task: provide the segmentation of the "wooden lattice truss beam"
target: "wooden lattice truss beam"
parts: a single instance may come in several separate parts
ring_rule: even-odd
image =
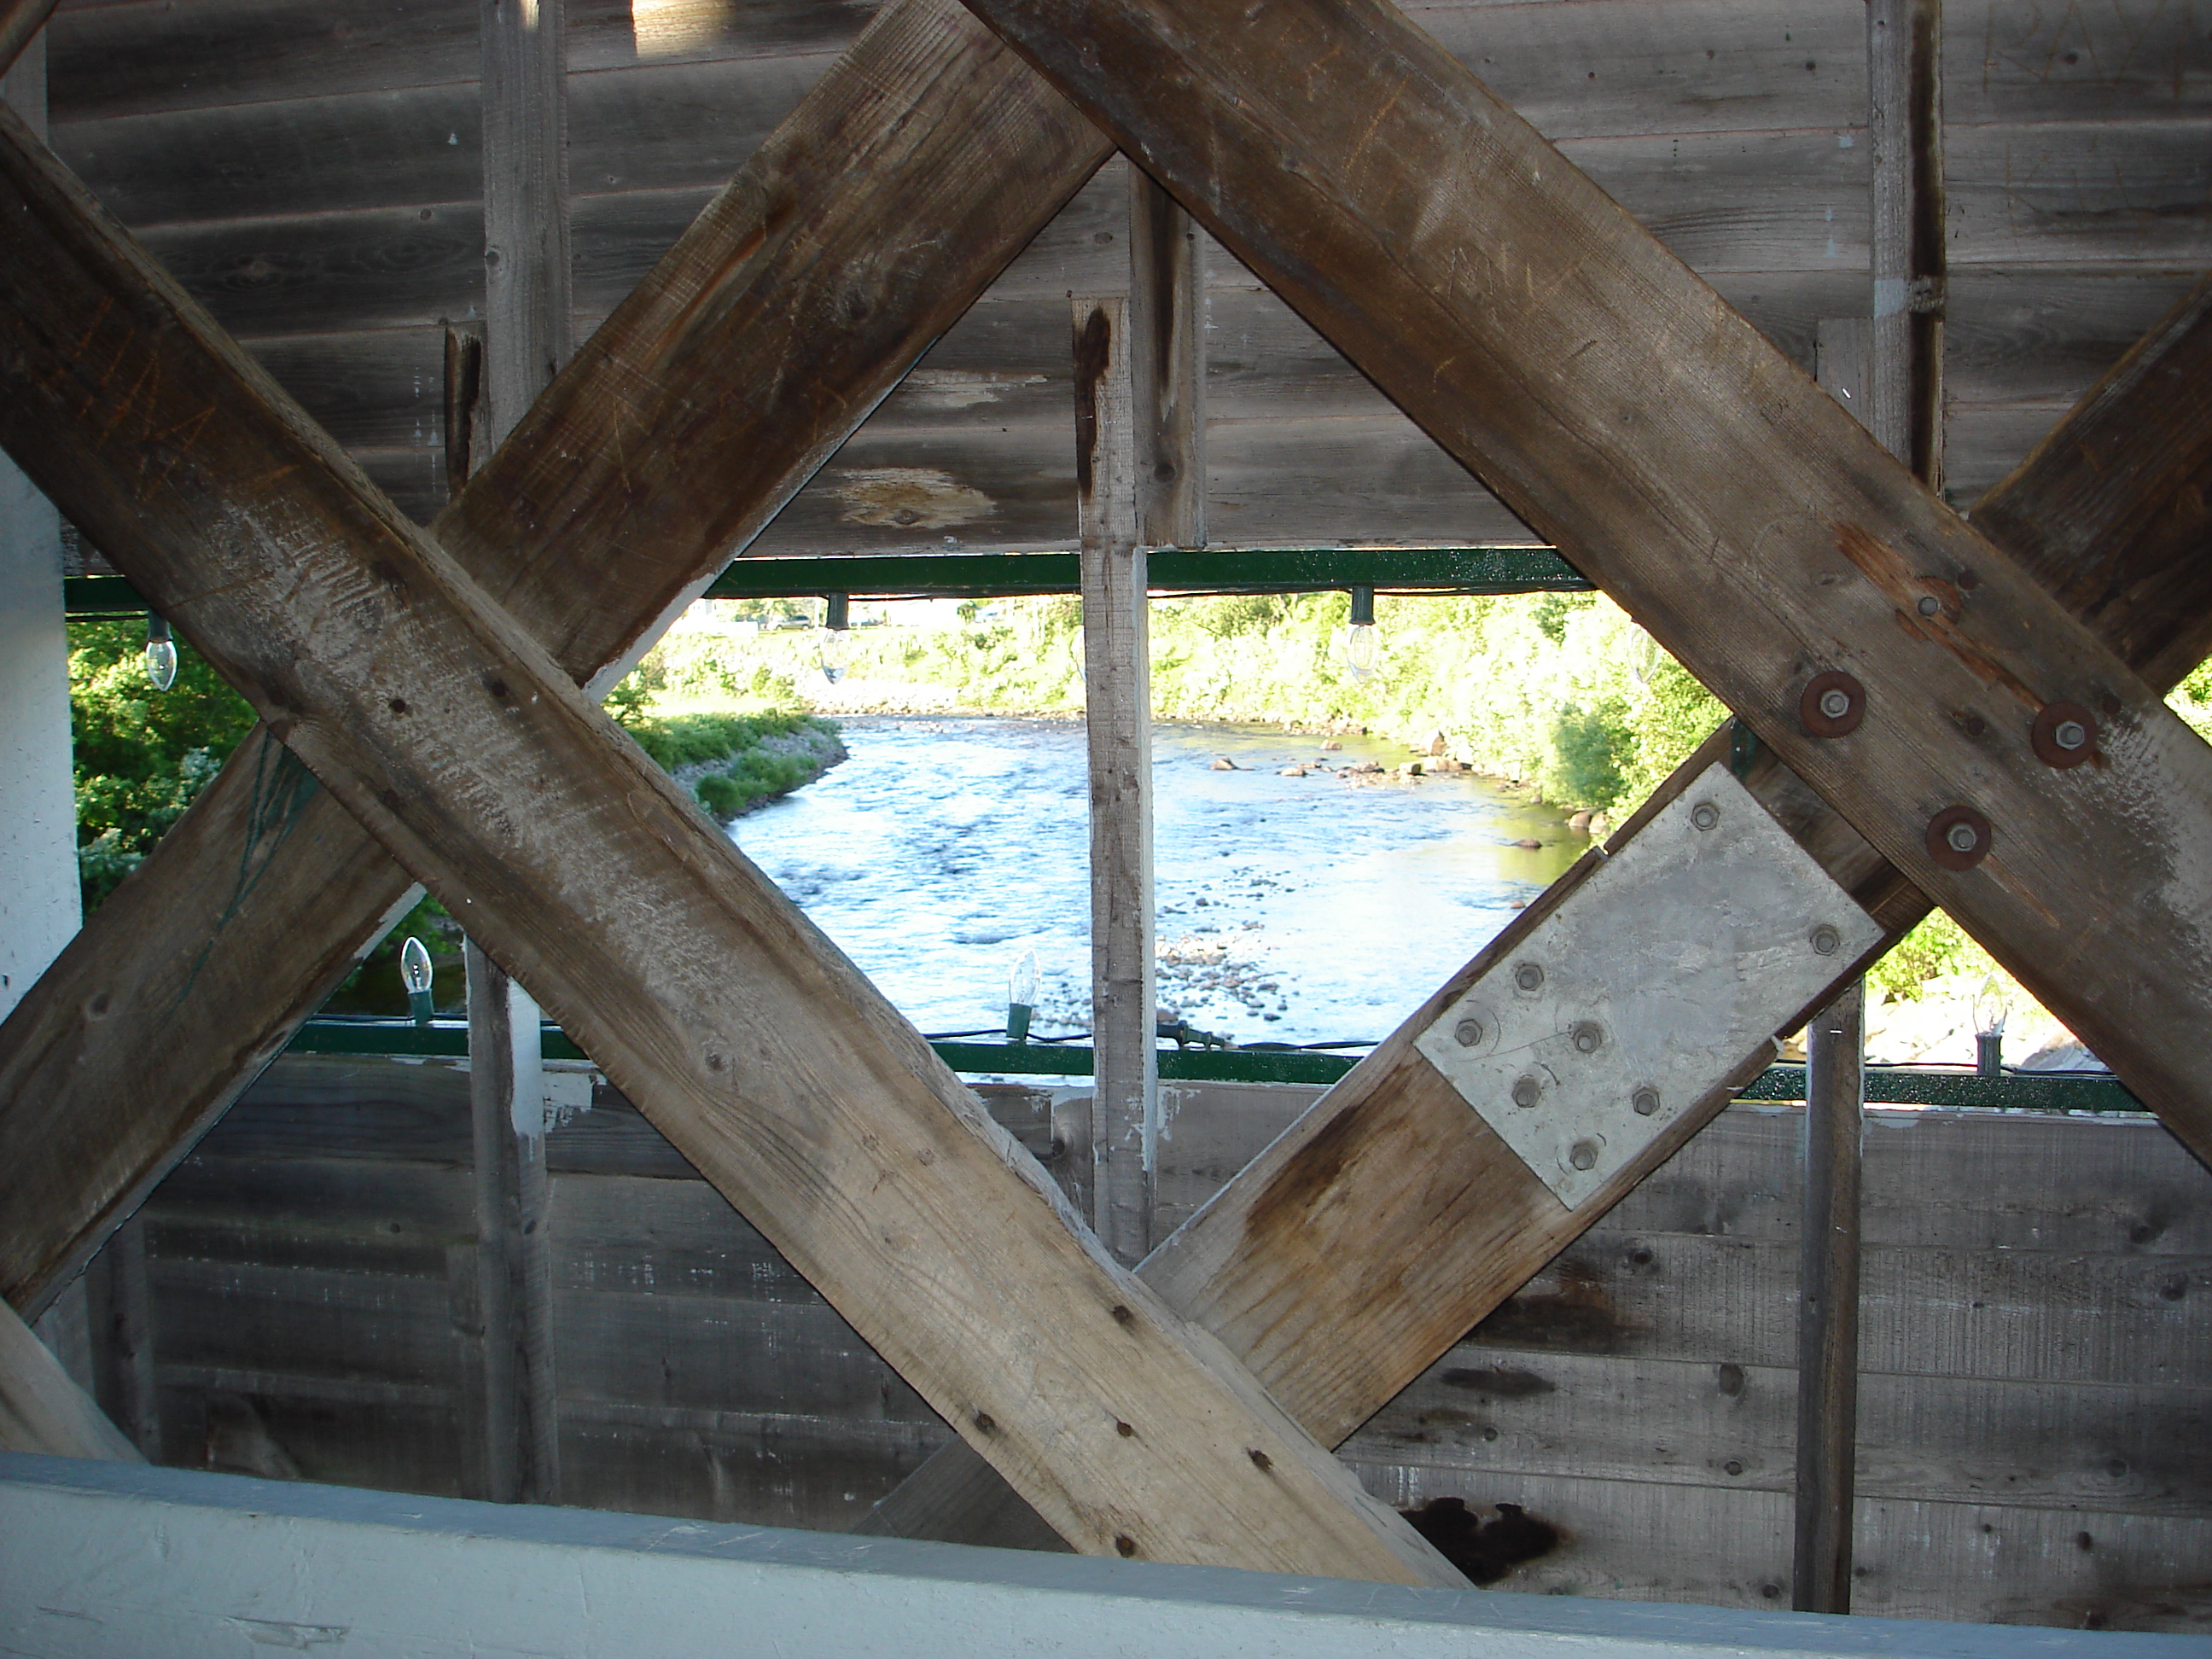
[[[975,1406],[932,1297],[899,1307],[913,1242],[861,1227],[826,1264],[820,1206],[763,1192],[728,1155],[748,1131],[732,1122],[797,1079],[865,1094],[878,1088],[1002,1156],[956,1085],[773,895],[726,890],[764,979],[807,980],[817,1024],[849,1023],[870,1041],[869,1060],[831,1055],[852,1034],[775,1030],[759,1053],[674,1053],[719,1018],[759,1035],[760,1010],[634,1006],[663,966],[626,952],[696,952],[714,934],[693,907],[639,931],[562,872],[593,869],[608,836],[642,860],[639,880],[698,880],[728,849],[665,792],[642,824],[608,820],[586,782],[637,770],[560,683],[617,671],[650,628],[751,535],[1107,153],[1066,101],[949,4],[888,12],[552,391],[436,532],[463,566],[554,651],[538,658],[175,295],[167,340],[119,325],[164,283],[16,137],[21,208],[35,199],[57,239],[48,253],[90,260],[120,310],[87,320],[106,349],[169,378],[121,396],[20,298],[10,376],[45,388],[23,399],[7,440],[75,516],[265,708],[297,723],[286,734],[332,789],[469,916],[622,1085],[1079,1547],[1404,1576],[1433,1570],[1339,1486],[1291,1433],[1289,1460],[1315,1483],[1289,1525],[1228,1540],[1180,1473],[1192,1442],[1111,1447],[1099,1464],[1051,1410]],[[1216,37],[1119,8],[1045,26],[999,16],[1185,202],[1851,811],[1869,838],[1963,916],[2203,1152],[2207,1081],[2176,1024],[2176,1006],[2201,1005],[2203,896],[2187,854],[2205,824],[2202,749],[2124,664],[2166,672],[2203,648],[2177,538],[2202,546],[2197,520],[2172,517],[2202,468],[2206,411],[2174,354],[2203,360],[2202,326],[2175,330],[2011,482],[2015,552],[2049,565],[2061,550],[2041,506],[2120,534],[2097,592],[2071,594],[2104,644],[1868,445],[1847,418],[1482,89],[1389,10],[1289,7],[1266,37],[1334,43],[1288,109],[1267,61],[1224,15]],[[406,880],[264,738],[114,898],[0,1036],[8,1289],[20,1305],[95,1245],[379,932]],[[1421,1016],[1280,1144],[1145,1277],[1243,1354],[1292,1414],[1331,1443],[1668,1153],[1726,1097],[1717,1087],[1593,1199],[1565,1206],[1412,1051]],[[338,637],[327,605],[282,598],[285,568],[328,580],[350,605],[388,606],[364,548],[418,562],[471,656],[398,660],[386,637]],[[1753,785],[1894,932],[1925,903],[1775,763]],[[325,511],[311,526],[291,493],[230,480],[202,464],[232,441],[179,387],[179,345],[217,377]],[[1850,662],[1875,688],[1869,740],[1814,746],[1791,722],[1808,667]],[[2023,736],[2037,705],[2111,697],[2099,746],[2106,765],[2059,773],[2033,759]],[[1997,851],[1956,877],[1917,843],[1933,799],[1990,802]],[[2191,417],[2177,448],[2117,490],[2081,487],[2146,406]],[[1079,1367],[1095,1345],[1070,1307],[995,1304],[994,1336]],[[1121,1302],[1178,1352],[1180,1380],[1258,1415],[1241,1372],[1162,1311]],[[516,846],[496,797],[519,784],[569,803],[554,846]],[[1117,106],[1085,64],[1181,61],[1188,83]],[[9,273],[58,316],[100,285],[54,283],[18,238]],[[2116,859],[2069,809],[2166,815]],[[431,733],[419,714],[487,722],[514,770]],[[753,470],[708,501],[679,483],[702,453],[748,459]],[[2144,927],[2179,948],[2165,964],[2188,989],[2144,993]],[[134,1110],[146,1075],[181,1075],[183,1110]],[[1061,1239],[1046,1255],[1095,1293],[1103,1267]],[[971,1176],[1006,1199],[964,1140],[939,1197]],[[1133,1489],[1173,1517],[1114,1531]],[[2098,916],[2055,975],[2052,931]],[[1512,948],[1512,935],[1461,975],[1431,1015]],[[1414,1285],[1451,1286],[1440,1313],[1411,1314]],[[872,1125],[872,1099],[808,1103]],[[203,421],[189,451],[154,413]],[[1634,323],[1662,343],[1656,356],[1608,331]],[[1943,580],[1930,620],[1899,608]],[[2040,894],[2034,884],[2078,868],[2075,890]],[[118,1049],[131,1070],[85,1086]]]

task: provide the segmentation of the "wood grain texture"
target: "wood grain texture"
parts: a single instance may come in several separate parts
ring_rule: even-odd
[[[2212,895],[2191,848],[2212,825],[2212,753],[2136,675],[2004,556],[1960,521],[1541,137],[1391,10],[1280,0],[1264,30],[1218,6],[1166,14],[1138,0],[1073,15],[1052,0],[973,0],[985,15],[1444,446],[1649,628],[1890,859],[1948,909],[2182,1132],[2212,1153],[2212,1073],[2191,1033],[2212,992]],[[1840,744],[1808,739],[1795,721],[1796,693],[1812,672],[1842,663],[1875,690],[1876,715]],[[2097,765],[2054,771],[2028,749],[2026,729],[2042,704],[2064,699],[2104,708]],[[1937,866],[1923,840],[1936,813],[1970,800],[1998,828],[1988,858],[1965,873]],[[1140,61],[1181,66],[1171,99],[1090,67]],[[1274,69],[1283,54],[1328,69],[1287,83]]]
[[[632,303],[600,328],[525,428],[477,477],[438,529],[444,546],[581,680],[617,672],[830,453],[912,360],[1097,165],[1104,144],[1049,98],[1019,100],[1029,74],[957,10],[923,5],[892,15],[719,201]],[[141,870],[120,888],[0,1031],[0,1135],[6,1293],[21,1306],[37,1307],[270,1057],[407,904],[412,883],[265,732],[251,737]],[[837,205],[856,172],[872,173],[898,204],[894,234],[874,212]],[[782,374],[794,327],[816,325],[805,375]],[[131,1082],[151,1067],[168,1081],[157,1100]],[[663,488],[684,477],[717,479],[714,491]],[[966,135],[976,121],[994,140],[979,151]],[[975,168],[1006,168],[978,190]]]
[[[1801,1238],[1792,1605],[1796,1611],[1842,1613],[1850,1611],[1851,1556],[1859,1390],[1860,1229],[1865,983],[1855,981],[1808,1024],[1803,1214]]]
[[[1617,1182],[1589,1204],[1563,1212],[1407,1044],[1484,966],[1513,947],[1584,873],[1579,865],[1348,1078],[1291,1127],[1142,1267],[1188,1316],[1206,1322],[1249,1358],[1273,1391],[1326,1439],[1349,1431],[1438,1352],[1615,1203],[1635,1182]],[[2031,570],[2054,578],[2069,562],[2045,538],[2074,532],[2096,546],[2109,532],[2113,567],[2139,581],[2166,580],[2203,566],[2190,540],[2160,536],[2169,495],[2185,505],[2195,486],[2170,467],[2150,466],[2137,480],[2144,498],[2086,490],[2052,494],[2014,532]],[[2183,429],[2166,441],[2186,450],[2205,424],[2187,368],[2212,330],[2201,305],[2184,307],[2052,436],[2050,465],[2063,468],[2075,444],[2100,431]],[[1890,931],[1884,949],[1928,914],[1927,899],[1770,752],[1749,767],[1744,781],[1784,827]],[[896,1513],[927,1514],[933,1491],[952,1509],[1000,1515],[976,1490],[998,1484],[980,1462],[949,1447],[919,1474]],[[1717,732],[1613,837],[1617,848],[1729,745],[1726,732]],[[1641,1179],[1721,1109],[1727,1092],[1717,1090],[1635,1172]],[[2040,465],[1984,503],[1985,511],[2039,489]],[[1419,1274],[1368,1271],[1361,1263],[1419,1263]],[[1766,1062],[1757,1052],[1738,1065],[1746,1074]],[[2183,372],[2168,380],[2154,366],[2171,361]],[[2124,534],[2127,523],[2152,526],[2149,533]],[[2071,532],[2040,527],[2075,520]]]
[[[38,1336],[11,1308],[0,1308],[0,1449],[56,1455],[143,1462],[143,1455],[70,1377]]]
[[[0,8],[0,75],[5,75],[46,24],[55,9],[55,0],[8,0]]]
[[[0,114],[0,207],[18,228],[0,270],[17,307],[5,341],[17,402],[0,420],[0,436],[380,841],[424,876],[465,924],[848,1319],[1082,1550],[1447,1586],[1458,1576],[1391,1510],[1373,1502],[1204,1332],[1185,1325],[1104,1255],[1044,1176],[873,988],[574,684],[557,660],[392,508],[9,117]]]
[[[1159,1131],[1147,561],[1140,534],[1139,464],[1145,454],[1131,384],[1132,353],[1149,349],[1152,341],[1133,336],[1121,298],[1076,297],[1071,302],[1085,695],[1092,1030],[1097,1067],[1092,1123],[1094,1221],[1100,1240],[1121,1263],[1132,1267],[1150,1253]]]
[[[1129,179],[1130,271],[1127,322],[1135,345],[1131,358],[1132,406],[1139,421],[1138,540],[1146,547],[1200,548],[1207,544],[1204,522],[1206,335],[1207,325],[1204,244],[1194,223],[1166,192],[1139,172]]]

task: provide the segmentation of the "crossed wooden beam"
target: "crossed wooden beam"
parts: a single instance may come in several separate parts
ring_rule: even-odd
[[[1437,1565],[1251,1386],[1251,1375],[1097,1255],[895,1014],[574,695],[569,681],[607,675],[791,494],[1108,152],[1064,99],[955,7],[911,0],[886,13],[599,335],[434,532],[452,562],[411,530],[12,126],[7,252],[8,447],[251,697],[331,791],[317,791],[271,738],[255,739],[0,1031],[0,1264],[11,1299],[31,1307],[168,1166],[380,930],[407,890],[378,842],[427,878],[644,1109],[1054,1525],[1083,1548],[1438,1582]],[[2024,524],[2078,508],[2111,535],[2100,595],[2069,594],[2101,640],[1914,485],[1770,348],[1460,70],[1388,9],[1280,5],[1260,37],[1322,64],[1292,103],[1225,6],[1164,18],[1133,3],[1054,20],[1052,9],[977,6],[1425,425],[1628,605],[1856,823],[1862,839],[1772,760],[1753,787],[1893,933],[1934,890],[2204,1152],[2205,1082],[2179,1031],[2129,1034],[2202,990],[2189,837],[2205,827],[2202,750],[2136,677],[2202,649],[2203,622],[2181,552],[2204,542],[2177,501],[2206,460],[2204,398],[2167,369],[2205,346],[2200,301],[1998,493]],[[1561,1206],[1412,1049],[1419,1015],[1142,1271],[1169,1304],[1221,1336],[1305,1430],[1333,1444],[1718,1109],[1718,1087],[1591,1201]],[[1869,686],[1861,734],[1818,745],[1793,723],[1806,671],[1842,662]],[[2057,701],[2097,702],[2101,766],[2057,771],[2024,754],[2032,716]],[[1971,872],[1943,872],[1919,841],[1931,801],[1983,803],[1998,846]],[[1084,66],[1169,61],[1183,78],[1133,100]],[[2068,985],[2026,956],[2102,903],[2104,937],[2069,941]],[[2148,925],[2191,990],[2149,995],[2134,959]],[[2146,407],[2188,416],[2162,473],[2142,465]],[[1631,309],[1665,348],[1651,363],[1605,332]],[[1512,949],[1515,933],[1437,994],[1428,1018]],[[2148,842],[2097,863],[2096,836],[2132,821]],[[2063,555],[2058,536],[2008,532],[2033,565]],[[1695,442],[1658,429],[1672,403],[1695,415]],[[2073,859],[2089,890],[2038,892]],[[179,1079],[177,1100],[140,1100],[144,1077]],[[502,818],[520,789],[546,830]]]

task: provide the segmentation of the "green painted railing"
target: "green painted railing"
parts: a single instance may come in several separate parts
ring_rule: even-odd
[[[2094,1113],[2137,1112],[2146,1110],[2117,1079],[2107,1074],[2006,1073],[1992,1079],[1969,1071],[1928,1067],[1869,1066],[1864,1095],[1869,1103]],[[1158,1059],[1159,1076],[1167,1081],[1332,1084],[1352,1070],[1356,1059],[1304,1050],[1162,1048]],[[290,1046],[293,1052],[369,1055],[463,1057],[467,1054],[467,1027],[457,1020],[418,1028],[403,1020],[319,1019],[307,1023]],[[1094,1062],[1091,1047],[1072,1043],[959,1041],[936,1042],[932,1048],[956,1071],[973,1076],[1089,1077]],[[1804,1098],[1804,1067],[1772,1066],[1738,1096],[1747,1101],[1794,1101]],[[542,1052],[548,1060],[582,1060],[586,1055],[558,1027],[544,1026]]]
[[[1293,548],[1156,551],[1149,556],[1150,586],[1158,593],[1323,591],[1363,586],[1398,592],[1493,593],[1589,590],[1592,586],[1553,550],[1543,547]],[[738,559],[709,587],[708,598],[776,598],[842,593],[866,598],[981,598],[1076,592],[1080,586],[1078,557],[1073,551]],[[72,617],[145,611],[143,598],[121,576],[96,575],[64,580],[65,609]]]

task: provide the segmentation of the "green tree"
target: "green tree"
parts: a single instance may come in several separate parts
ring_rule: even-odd
[[[146,678],[143,663],[146,628],[143,619],[103,618],[71,623],[70,665],[80,872],[86,908],[94,908],[144,857],[211,778],[254,721],[250,707],[182,640],[177,641],[178,673],[169,690],[157,693]]]

